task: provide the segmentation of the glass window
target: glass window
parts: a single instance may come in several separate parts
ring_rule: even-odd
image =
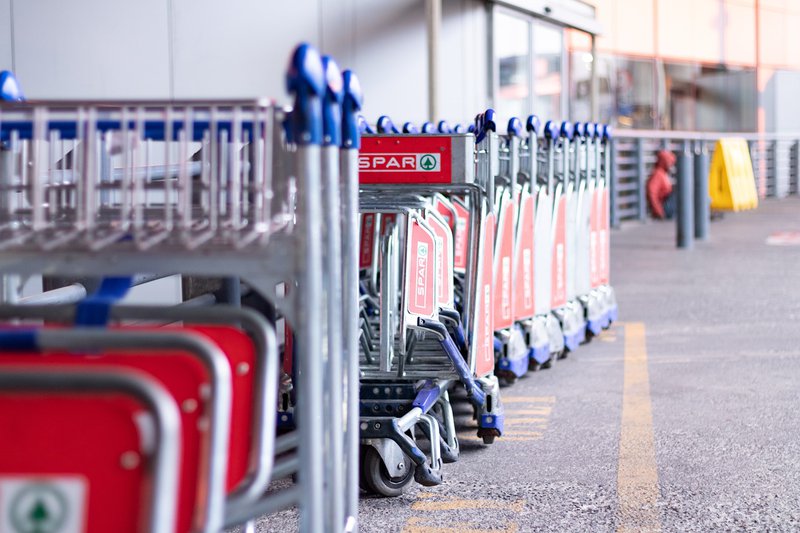
[[[663,99],[660,98],[660,127],[665,129],[694,131],[697,127],[695,119],[696,115],[697,91],[696,82],[699,71],[699,66],[694,64],[667,63],[663,65]]]
[[[543,23],[537,23],[533,32],[535,57],[534,68],[534,112],[545,120],[559,120],[563,119],[562,106],[562,98],[563,84],[562,80],[563,70],[562,65],[564,44],[563,29]]]
[[[494,17],[494,46],[496,62],[497,82],[497,91],[495,97],[495,107],[500,117],[506,118],[513,116],[526,117],[530,106],[530,67],[531,61],[530,38],[530,24],[527,20],[507,14],[501,11],[496,11]]]
[[[756,76],[755,69],[733,69],[713,67],[701,67],[697,81],[697,99],[696,126],[699,131],[755,131],[757,126],[756,111],[757,107]]]
[[[655,85],[654,64],[652,60],[639,60],[616,58],[615,87],[615,92],[617,123],[622,127],[641,129],[653,129],[655,125],[656,112],[655,105]]]

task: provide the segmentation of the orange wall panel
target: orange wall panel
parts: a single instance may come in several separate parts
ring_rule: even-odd
[[[787,38],[786,14],[785,12],[762,8],[760,12],[759,24],[760,38],[760,62],[766,65],[779,66],[786,65],[788,61]]]
[[[658,4],[658,53],[665,58],[691,61],[718,62],[721,57],[720,34],[721,17],[720,4],[718,0],[661,0]]]
[[[615,34],[613,35],[615,51],[622,54],[655,55],[654,22],[654,5],[653,0],[618,0],[614,3],[615,13]]]
[[[725,4],[726,12],[724,31],[724,42],[723,57],[724,61],[740,65],[755,66],[756,62],[755,5],[746,6],[742,4],[740,0],[727,0]]]

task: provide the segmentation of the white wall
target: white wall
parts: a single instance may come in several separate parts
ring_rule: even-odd
[[[352,68],[360,77],[365,93],[365,114],[372,122],[381,114],[389,114],[399,123],[408,120],[419,122],[427,118],[427,63],[424,0],[225,0],[138,0],[131,2],[100,0],[0,0],[0,69],[14,68],[28,98],[132,99],[141,98],[244,98],[270,95],[285,103],[284,72],[290,51],[299,41],[308,41],[335,57],[342,68]],[[443,0],[443,24],[441,38],[440,116],[451,121],[468,121],[486,104],[486,6],[479,0]]]

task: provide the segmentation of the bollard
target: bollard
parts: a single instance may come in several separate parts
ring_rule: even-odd
[[[708,179],[709,175],[709,155],[705,141],[697,141],[695,149],[694,158],[694,235],[697,240],[703,241],[707,240],[709,231],[710,211],[710,203]]]
[[[644,139],[640,138],[637,138],[635,143],[636,149],[636,162],[638,186],[637,190],[638,194],[637,201],[638,217],[640,221],[645,221],[647,217],[646,194],[646,177],[647,179],[644,157]]]
[[[693,196],[693,156],[689,146],[689,141],[683,141],[678,156],[677,205],[677,248],[692,249],[694,238],[694,220],[693,209],[694,205]]]

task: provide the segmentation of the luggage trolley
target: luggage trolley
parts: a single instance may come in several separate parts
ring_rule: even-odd
[[[595,124],[594,131],[595,135],[594,150],[595,187],[594,208],[592,219],[592,230],[596,237],[592,239],[592,278],[591,283],[594,290],[598,293],[603,311],[602,328],[608,328],[611,323],[617,320],[618,314],[618,307],[614,290],[610,283],[610,200],[609,184],[611,168],[611,156],[610,145],[613,132],[611,126],[607,125]]]
[[[273,468],[262,445],[244,460],[243,482],[250,485],[235,506],[224,498],[228,467],[228,424],[218,418],[213,454],[215,483],[207,484],[209,504],[203,504],[203,530],[219,530],[292,505],[299,506],[300,529],[307,532],[352,530],[356,527],[357,493],[344,488],[357,474],[358,449],[350,445],[358,431],[358,369],[355,331],[337,324],[330,315],[356,309],[355,280],[347,275],[356,258],[354,233],[358,132],[352,133],[361,95],[340,93],[342,82],[311,47],[301,44],[292,57],[287,82],[296,102],[290,111],[264,102],[47,102],[2,104],[0,113],[0,270],[5,274],[58,273],[63,275],[128,276],[139,273],[237,277],[274,305],[292,328],[293,390],[291,400],[296,430],[275,440],[274,451],[283,457]],[[108,350],[127,337],[127,351],[149,347],[148,332],[118,331],[112,329],[94,332],[36,330],[41,347],[53,351],[54,336],[76,337],[109,336]],[[283,484],[265,493],[267,479],[297,471],[297,484]],[[322,268],[345,250],[342,278],[334,278]],[[220,349],[197,332],[183,331],[179,334],[219,355]],[[322,232],[323,223],[334,219],[343,225],[338,247],[332,231]],[[352,291],[354,296],[332,306],[338,286]],[[262,437],[271,443],[276,436],[265,415]],[[94,350],[83,340],[64,349]],[[225,371],[219,377],[221,400],[225,399]],[[235,373],[223,356],[217,367]],[[329,343],[331,328],[345,333]],[[265,370],[260,377],[266,384],[275,369]],[[212,402],[220,413],[227,410],[224,402]],[[323,200],[323,196],[338,195],[342,202]],[[341,141],[331,133],[341,130],[346,140]],[[98,504],[90,491],[89,510]],[[19,339],[3,347],[20,347]],[[358,86],[351,76],[349,90]],[[107,301],[98,306],[107,314]]]
[[[549,120],[544,131],[547,142],[547,160],[548,183],[553,183],[553,197],[551,237],[552,278],[551,307],[561,326],[565,352],[574,351],[585,338],[585,322],[583,316],[583,309],[575,294],[575,235],[576,207],[575,188],[570,169],[570,162],[572,155],[570,142],[574,136],[574,127],[568,122],[564,122],[559,126]]]
[[[503,418],[495,375],[491,324],[493,220],[484,185],[475,176],[475,137],[470,134],[452,134],[446,124],[439,124],[438,131],[449,133],[400,135],[387,117],[380,117],[377,127],[380,134],[363,136],[360,155],[361,215],[362,338],[361,385],[363,462],[362,467],[365,488],[386,496],[399,495],[412,479],[424,485],[441,484],[441,462],[452,462],[459,456],[448,390],[455,383],[463,384],[479,418],[479,435],[488,443],[501,434]],[[418,447],[414,430],[418,426],[430,443]],[[407,124],[405,131],[416,131]]]
[[[494,310],[495,348],[498,353],[496,373],[507,382],[512,382],[527,372],[530,363],[529,344],[526,340],[526,328],[522,325],[533,318],[532,256],[533,236],[533,209],[529,187],[525,188],[519,183],[520,167],[520,151],[522,124],[518,118],[510,118],[505,135],[498,135],[498,173],[495,179],[495,196],[494,209],[497,221],[494,260]],[[487,111],[484,121],[493,120],[493,116]]]

